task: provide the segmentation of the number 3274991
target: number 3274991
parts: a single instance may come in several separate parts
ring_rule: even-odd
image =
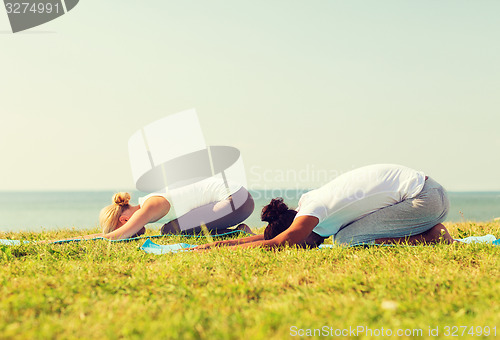
[[[496,326],[491,328],[487,326],[483,327],[479,326],[475,327],[465,326],[444,326],[444,336],[468,336],[491,336],[489,335],[496,336],[497,332]]]
[[[6,9],[8,14],[24,14],[28,13],[35,14],[42,14],[58,13],[63,10],[57,2],[56,4],[39,2],[37,3],[5,3]]]

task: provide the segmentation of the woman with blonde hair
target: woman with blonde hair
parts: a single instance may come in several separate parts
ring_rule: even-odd
[[[139,198],[139,205],[130,205],[131,195],[125,192],[116,193],[112,199],[112,204],[102,209],[99,217],[100,225],[103,231],[101,236],[110,239],[123,239],[138,236],[145,232],[145,226],[149,223],[163,223],[161,234],[184,234],[201,233],[203,224],[212,234],[220,234],[236,230],[241,230],[252,233],[249,227],[244,224],[238,225],[251,215],[255,206],[252,196],[244,187],[213,178],[209,178],[204,180],[161,193],[155,193]],[[229,228],[238,224],[235,230]]]
[[[125,224],[127,218],[125,214],[127,211],[131,209],[131,205],[129,204],[131,197],[130,193],[124,192],[120,192],[113,195],[112,200],[112,204],[102,209],[99,215],[99,224],[102,228],[102,234],[108,234],[117,229],[121,225]],[[145,227],[143,227],[135,234],[131,237],[142,235],[145,231]]]

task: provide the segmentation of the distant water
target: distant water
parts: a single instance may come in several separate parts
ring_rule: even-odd
[[[113,192],[107,191],[94,192],[0,192],[0,231],[30,231],[53,230],[70,228],[83,229],[91,229],[97,227],[98,214],[101,208],[111,203]],[[450,192],[451,209],[447,221],[456,221],[469,220],[476,221],[488,221],[500,216],[500,192]],[[294,190],[262,190],[258,191],[251,191],[256,203],[256,209],[250,218],[245,222],[253,228],[260,227],[264,224],[260,220],[260,211],[273,197],[282,196],[289,205],[295,208],[301,194],[306,191]],[[132,192],[132,203],[136,205],[137,199],[143,194]]]

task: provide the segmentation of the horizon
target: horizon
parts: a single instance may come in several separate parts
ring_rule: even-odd
[[[74,189],[70,189],[50,190],[41,189],[39,190],[0,190],[0,194],[15,193],[98,193],[111,192],[115,193],[119,191],[108,189],[99,189],[95,190],[89,189],[84,189],[78,190]],[[248,188],[249,191],[274,191],[278,190],[289,191],[308,191],[316,189],[314,188],[281,188],[259,189],[254,189]],[[475,190],[465,191],[447,190],[448,193],[496,193],[500,194],[500,190],[486,191],[479,191]],[[128,189],[124,189],[120,191],[131,193],[140,193],[146,195],[148,193],[141,192],[135,189],[132,190]]]

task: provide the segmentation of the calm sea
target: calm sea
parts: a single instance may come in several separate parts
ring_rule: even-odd
[[[85,229],[95,228],[97,224],[98,214],[101,208],[111,203],[113,192],[100,191],[98,192],[0,192],[0,231],[30,231],[53,230],[70,228]],[[460,221],[464,220],[485,221],[500,217],[500,192],[450,192],[451,209],[447,221]],[[246,223],[253,228],[262,226],[259,216],[261,209],[271,198],[282,195],[290,206],[295,207],[301,194],[306,191],[290,190],[263,190],[261,191],[251,191],[256,203],[256,209]],[[132,192],[132,202],[134,203],[143,194]]]

